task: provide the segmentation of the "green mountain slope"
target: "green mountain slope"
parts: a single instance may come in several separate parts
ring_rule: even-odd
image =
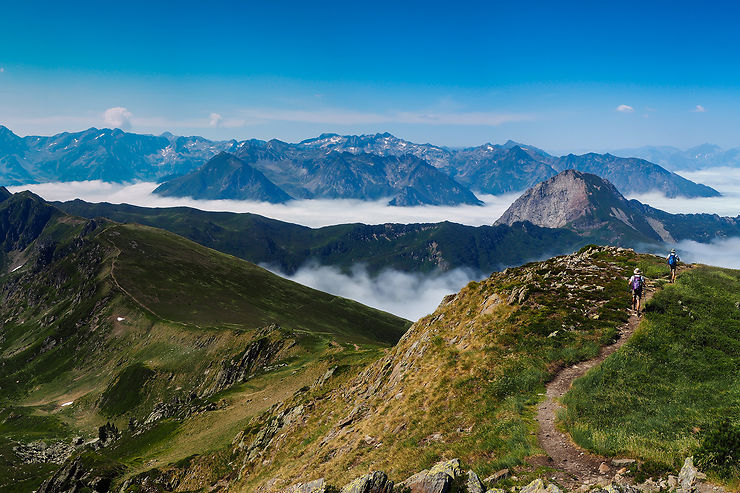
[[[647,306],[645,321],[639,331],[622,349],[577,383],[564,399],[568,410],[565,422],[577,443],[586,448],[610,455],[623,454],[655,462],[668,469],[679,466],[683,458],[696,452],[702,441],[718,429],[724,420],[740,431],[740,309],[736,306],[740,301],[740,271],[707,267],[700,267],[682,274],[675,285],[667,285]],[[735,470],[716,468],[718,474],[735,475],[735,480],[740,479],[740,470],[735,463]],[[702,469],[711,471],[717,464],[700,462]],[[740,451],[740,443],[735,443],[734,458],[736,462]],[[727,452],[733,447],[727,435],[724,444]]]
[[[249,418],[315,381],[332,365],[353,366],[376,356],[382,348],[397,341],[408,325],[404,319],[290,282],[244,261],[206,248],[170,233],[143,226],[117,224],[106,220],[86,220],[65,214],[32,194],[23,192],[0,202],[0,214],[6,262],[0,282],[0,491],[34,491],[69,455],[117,474],[132,474],[140,469],[181,460],[192,454],[224,447]],[[99,430],[109,420],[113,426]]]
[[[578,253],[499,272],[479,283],[472,282],[457,294],[446,297],[434,313],[416,322],[395,347],[369,365],[331,378],[321,387],[304,390],[253,421],[235,439],[233,448],[223,452],[229,462],[239,464],[238,476],[222,477],[232,491],[278,491],[289,484],[322,478],[338,486],[372,470],[384,470],[395,482],[440,460],[457,457],[484,476],[504,467],[522,467],[522,481],[539,472],[529,462],[537,453],[535,409],[545,384],[559,368],[591,358],[616,337],[618,326],[627,320],[626,277],[637,264],[652,271],[664,270],[661,259],[614,248],[590,248]],[[193,477],[194,469],[176,465],[147,472],[133,479],[139,485],[156,477],[172,478]]]
[[[537,258],[572,251],[586,242],[573,232],[546,228],[520,223],[511,225],[474,227],[448,222],[429,224],[386,224],[380,225],[346,224],[313,229],[248,213],[207,212],[184,207],[170,208],[151,208],[103,203],[95,204],[74,200],[56,205],[71,214],[90,218],[104,217],[121,222],[133,222],[166,229],[209,247],[261,264],[268,264],[290,274],[310,260],[348,270],[357,263],[363,263],[372,274],[387,268],[413,272],[425,272],[463,267],[486,273]]]

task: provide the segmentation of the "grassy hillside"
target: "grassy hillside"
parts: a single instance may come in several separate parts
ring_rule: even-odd
[[[114,225],[101,234],[101,239],[113,245],[119,251],[113,262],[112,277],[119,286],[143,307],[166,320],[201,326],[253,329],[276,323],[286,328],[330,335],[351,341],[393,344],[401,335],[402,320],[389,314],[362,305],[356,302],[315,290],[277,276],[255,265],[204,247],[171,233],[138,225]]]
[[[636,334],[625,346],[575,385],[565,398],[567,413],[563,420],[576,442],[587,448],[606,455],[624,454],[662,464],[664,468],[676,468],[688,454],[704,455],[713,437],[722,426],[736,430],[736,437],[740,437],[740,308],[740,271],[707,267],[700,267],[682,274],[675,285],[667,285],[647,306],[645,320]],[[740,440],[735,438],[734,469],[706,460],[701,467],[740,481]],[[728,451],[731,447],[729,433],[722,438]]]
[[[302,396],[296,403],[312,410],[296,425],[284,427],[278,446],[268,446],[258,463],[248,461],[242,471],[241,491],[250,491],[274,477],[286,483],[324,476],[338,486],[370,470],[381,469],[398,481],[443,459],[457,457],[484,476],[504,467],[527,465],[528,458],[539,454],[535,433],[535,409],[545,384],[560,367],[596,356],[600,347],[614,340],[618,326],[627,320],[628,293],[625,279],[636,265],[658,269],[661,259],[613,249],[590,249],[580,254],[555,258],[498,273],[479,283],[472,283],[444,302],[433,314],[418,321],[387,356],[326,394]],[[248,458],[256,453],[246,438],[243,452]]]
[[[42,442],[53,449],[69,447],[76,435],[86,442],[98,436],[98,428],[109,421],[120,430],[120,437],[84,461],[125,475],[184,459],[189,455],[224,448],[252,417],[314,382],[333,365],[351,366],[378,357],[383,348],[397,341],[409,323],[403,319],[287,281],[242,260],[206,248],[170,233],[147,227],[86,220],[65,215],[31,194],[17,194],[0,204],[0,218],[21,217],[29,220],[4,222],[7,265],[0,278],[0,491],[32,491],[60,465],[38,458]],[[71,459],[89,448],[76,445]],[[38,228],[37,216],[47,220]],[[30,446],[32,459],[24,458]]]
[[[458,457],[483,476],[504,467],[519,466],[521,481],[543,472],[528,463],[538,453],[534,414],[545,384],[560,367],[593,357],[601,346],[614,340],[619,325],[626,321],[629,298],[625,279],[636,265],[658,272],[663,259],[623,250],[590,248],[576,255],[555,258],[498,273],[479,283],[471,283],[458,294],[445,299],[435,313],[416,322],[396,346],[379,360],[349,367],[331,376],[323,385],[306,388],[253,420],[237,435],[230,449],[199,456],[195,464],[221,459],[240,466],[231,473],[197,482],[198,467],[191,464],[153,469],[136,478],[140,484],[156,477],[188,478],[188,488],[205,487],[223,478],[234,491],[253,491],[269,483],[271,491],[294,482],[326,477],[332,485],[341,485],[371,470],[385,470],[393,480],[400,480],[443,459]]]

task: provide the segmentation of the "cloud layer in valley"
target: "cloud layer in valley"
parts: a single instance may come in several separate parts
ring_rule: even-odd
[[[309,264],[301,268],[293,275],[288,276],[278,271],[273,272],[313,288],[358,301],[362,303],[414,321],[434,311],[445,295],[457,292],[470,281],[485,277],[466,269],[455,269],[444,273],[424,274],[409,273],[392,270],[385,270],[373,278],[362,265],[355,265],[349,274],[342,273],[338,268],[313,264]]]
[[[732,237],[728,238],[717,239],[709,243],[701,243],[690,240],[684,240],[677,243],[675,247],[679,256],[683,262],[694,263],[698,263],[736,269],[740,269],[740,237]],[[662,251],[653,250],[653,253],[660,255],[667,255],[667,249]]]
[[[230,200],[197,200],[186,198],[161,197],[150,192],[158,185],[151,183],[141,183],[125,185],[94,181],[81,182],[49,183],[9,187],[14,192],[29,190],[50,201],[65,201],[77,198],[91,202],[124,203],[149,207],[164,207],[187,206],[209,211],[250,212],[272,218],[313,227],[318,227],[336,224],[361,222],[367,224],[437,222],[445,220],[475,226],[492,224],[520,194],[516,193],[497,196],[489,195],[479,195],[486,205],[397,207],[387,206],[387,200],[367,201],[344,199],[338,200],[326,199],[293,201],[283,204]]]
[[[726,167],[718,167],[694,171],[679,171],[678,174],[692,181],[705,184],[714,188],[721,193],[722,197],[690,198],[682,197],[668,198],[659,192],[632,195],[628,198],[633,198],[667,212],[676,213],[711,213],[733,217],[740,214],[740,168]]]

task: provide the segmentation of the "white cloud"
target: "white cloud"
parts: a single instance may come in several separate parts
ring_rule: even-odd
[[[209,211],[249,212],[285,221],[312,227],[318,227],[336,224],[360,222],[370,224],[380,224],[389,222],[408,223],[451,221],[472,226],[493,224],[520,194],[519,192],[497,196],[491,195],[477,195],[486,205],[394,207],[387,205],[388,199],[373,201],[365,201],[354,199],[326,199],[293,201],[283,204],[233,200],[196,200],[189,198],[162,197],[151,193],[158,184],[153,183],[117,184],[97,181],[47,183],[8,187],[12,191],[30,190],[48,200],[66,201],[78,198],[91,202],[125,203],[149,207],[164,207],[187,206]]]
[[[2,73],[6,70],[5,69],[4,67],[0,67],[0,73]]]
[[[211,113],[209,116],[209,126],[212,127],[219,127],[223,119],[223,118],[220,114],[216,113]]]
[[[694,110],[691,111],[695,112],[700,113],[706,112],[706,108],[701,105],[696,105]]]
[[[381,113],[354,111],[341,109],[291,110],[264,108],[245,109],[241,112],[249,124],[256,124],[269,121],[312,123],[335,125],[371,124],[399,123],[410,124],[496,126],[511,122],[530,121],[536,119],[532,114],[484,112],[403,112]]]
[[[740,168],[724,167],[708,168],[696,171],[677,171],[678,174],[692,181],[705,184],[712,187],[721,193],[722,197],[709,197],[689,198],[683,197],[669,198],[659,192],[632,195],[628,198],[633,198],[667,212],[676,213],[712,213],[724,216],[737,216],[740,212]]]
[[[414,321],[434,311],[445,295],[457,292],[470,281],[483,278],[468,269],[455,269],[449,272],[424,274],[402,272],[390,269],[381,271],[377,276],[370,276],[363,265],[354,265],[349,274],[344,274],[338,268],[330,266],[321,266],[314,263],[301,267],[294,275],[288,276],[276,270],[272,271],[306,286],[358,301],[362,303]]]
[[[740,237],[725,238],[716,239],[709,243],[701,243],[690,240],[683,240],[670,247],[675,247],[679,256],[683,262],[696,263],[736,269],[740,269]],[[666,250],[652,252],[661,255],[666,255]]]
[[[125,107],[113,107],[106,110],[103,115],[103,118],[105,125],[115,128],[127,130],[131,128],[131,119],[133,115]]]
[[[617,112],[626,113],[632,113],[635,111],[633,107],[623,104],[621,104],[615,108]]]

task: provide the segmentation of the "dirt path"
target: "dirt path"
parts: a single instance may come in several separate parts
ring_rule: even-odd
[[[619,337],[616,342],[602,348],[600,354],[595,358],[561,370],[546,387],[546,397],[538,407],[536,418],[539,424],[538,443],[547,455],[542,462],[535,460],[536,465],[548,466],[558,470],[554,477],[564,486],[570,489],[584,484],[612,478],[617,473],[617,468],[611,466],[611,459],[592,454],[578,447],[567,434],[561,433],[555,426],[557,409],[561,406],[558,401],[570,388],[574,380],[583,376],[592,368],[600,363],[622,346],[632,336],[641,319],[633,312],[630,316],[628,322],[620,328]],[[655,282],[648,281],[642,307],[655,293]],[[604,462],[610,469],[601,475],[599,469]]]

